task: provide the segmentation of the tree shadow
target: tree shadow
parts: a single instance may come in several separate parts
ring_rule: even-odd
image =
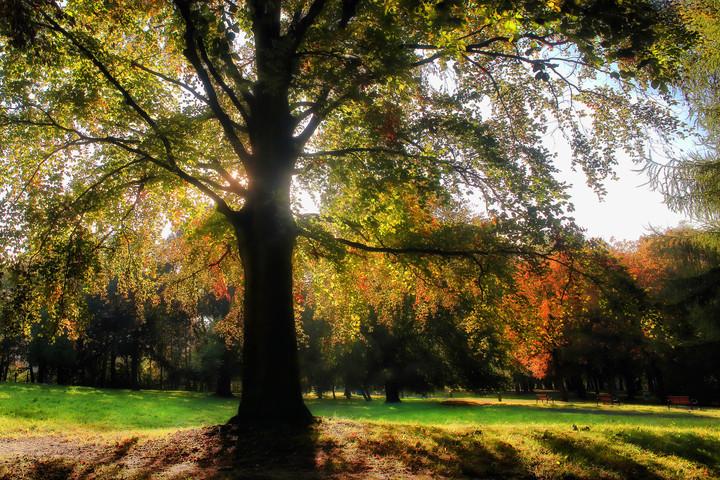
[[[449,462],[440,462],[446,463],[445,467],[451,469],[455,466],[459,471],[460,476],[467,478],[534,478],[526,469],[522,457],[516,448],[509,443],[496,439],[486,440],[481,438],[481,432],[477,432],[459,436],[452,436],[440,435],[434,436],[435,440],[441,448],[447,450],[454,458]]]
[[[49,458],[47,459],[39,459],[35,461],[29,469],[27,478],[26,476],[20,477],[36,480],[65,480],[70,479],[75,468],[74,462],[61,458]]]
[[[720,439],[704,437],[697,433],[687,432],[665,432],[661,434],[656,432],[628,430],[614,434],[613,437],[660,455],[672,455],[683,458],[689,461],[701,464],[720,477]]]
[[[631,478],[635,480],[660,480],[664,478],[654,473],[646,466],[627,456],[621,454],[609,447],[607,443],[600,443],[587,439],[580,439],[570,434],[545,432],[538,440],[544,445],[555,453],[566,457],[567,461],[581,467],[586,471],[590,470],[596,473],[598,477],[609,472],[621,478]],[[570,474],[566,474],[565,479],[580,478]]]
[[[223,446],[230,455],[231,464],[220,470],[228,470],[224,476],[221,472],[220,478],[239,478],[251,480],[278,479],[296,479],[300,480],[321,478],[316,468],[317,442],[318,432],[314,426],[304,427],[289,427],[277,426],[273,427],[236,424],[229,424],[221,427]]]

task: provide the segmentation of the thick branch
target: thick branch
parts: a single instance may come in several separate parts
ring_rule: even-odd
[[[142,70],[167,82],[177,86],[189,92],[196,98],[207,105],[210,101],[204,96],[191,87],[185,83],[179,81],[161,73],[153,70],[133,60],[131,63],[131,66]]]
[[[219,211],[224,214],[229,215],[233,214],[232,210],[224,199],[199,179],[182,170],[176,163],[168,163],[164,162],[147,152],[139,148],[134,146],[138,142],[110,136],[102,137],[95,137],[89,136],[76,129],[64,126],[55,121],[49,114],[45,113],[48,119],[48,122],[40,122],[22,121],[23,123],[40,126],[52,127],[65,132],[74,134],[79,138],[87,142],[113,145],[135,155],[144,161],[149,161],[159,167],[177,176],[189,184],[197,188],[215,202]],[[102,181],[106,180],[120,171],[116,171],[104,176]]]
[[[175,4],[182,16],[186,26],[184,37],[186,46],[184,54],[195,70],[205,89],[208,97],[210,108],[216,116],[231,146],[240,159],[244,161],[249,161],[251,157],[244,146],[235,129],[235,123],[224,110],[220,104],[215,87],[198,54],[199,48],[195,40],[198,33],[193,22],[189,6],[189,2],[181,0],[175,0]]]
[[[307,13],[296,21],[293,21],[289,30],[288,35],[291,40],[292,50],[295,51],[302,42],[308,29],[315,21],[323,9],[326,3],[326,0],[313,0]]]
[[[124,88],[117,78],[110,72],[106,65],[72,34],[61,26],[52,18],[43,12],[42,14],[52,27],[56,31],[60,33],[72,43],[84,56],[90,60],[106,79],[123,97],[125,101],[150,127],[158,136],[162,143],[168,159],[171,163],[175,163],[175,160],[170,142],[167,137],[155,121],[134,99],[128,90]]]

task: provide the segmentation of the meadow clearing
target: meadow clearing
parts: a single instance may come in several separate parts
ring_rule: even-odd
[[[108,390],[90,388],[2,383],[0,387],[0,479],[197,479],[274,478],[278,479],[445,478],[529,479],[720,479],[720,411],[714,409],[686,410],[654,405],[598,406],[593,402],[537,404],[532,396],[505,395],[501,403],[496,397],[444,398],[407,398],[400,404],[384,404],[380,398],[368,403],[360,399],[306,399],[310,409],[320,420],[309,432],[265,431],[220,426],[236,413],[237,399],[221,399],[198,393],[179,392]]]

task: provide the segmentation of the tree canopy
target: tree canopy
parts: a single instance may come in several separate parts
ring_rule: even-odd
[[[239,420],[262,422],[309,422],[300,392],[293,307],[293,252],[297,243],[317,255],[337,258],[355,252],[445,256],[467,261],[479,269],[495,255],[542,256],[564,248],[563,235],[574,230],[565,185],[557,179],[556,158],[543,141],[546,134],[557,129],[566,134],[573,151],[572,165],[585,170],[589,183],[600,191],[621,150],[638,160],[645,157],[645,128],[670,136],[679,126],[662,103],[642,93],[651,88],[661,92],[677,72],[677,58],[693,42],[670,5],[640,0],[485,2],[465,1],[259,0],[237,3],[230,0],[148,0],[98,1],[10,0],[0,5],[0,122],[3,132],[0,207],[2,244],[8,259],[22,256],[24,272],[52,279],[44,282],[57,296],[44,294],[49,302],[82,287],[93,259],[129,246],[128,237],[158,243],[166,227],[196,233],[209,244],[236,247],[243,266],[243,390]],[[456,212],[470,196],[480,203],[488,222],[472,225]],[[300,213],[297,201],[301,192],[313,195],[320,209],[316,216]],[[45,270],[37,268],[48,252],[59,252]]]

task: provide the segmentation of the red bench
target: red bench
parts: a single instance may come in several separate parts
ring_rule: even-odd
[[[699,407],[699,403],[696,399],[692,399],[688,396],[668,396],[667,399],[668,409],[672,406],[686,406],[691,409],[695,407]]]
[[[544,401],[546,404],[551,401],[552,401],[554,405],[554,402],[551,395],[546,394],[536,394],[536,404],[540,401]]]
[[[610,394],[598,394],[597,397],[597,405],[599,406],[600,403],[606,404],[610,404],[612,405],[617,404],[619,405],[620,403],[618,398]]]

